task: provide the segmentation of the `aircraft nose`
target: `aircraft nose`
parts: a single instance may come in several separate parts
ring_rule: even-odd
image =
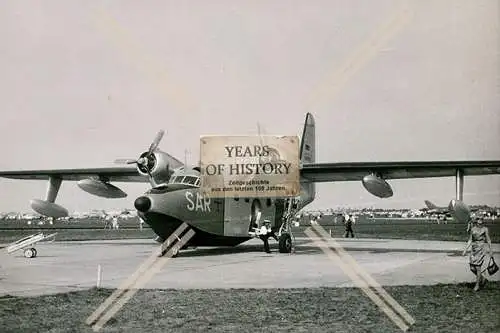
[[[151,206],[151,201],[148,197],[142,196],[135,200],[134,205],[137,210],[141,212],[145,212],[149,210]]]

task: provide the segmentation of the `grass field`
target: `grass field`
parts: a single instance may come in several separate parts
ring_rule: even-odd
[[[130,239],[152,239],[156,237],[154,233],[150,228],[141,230],[137,229],[121,229],[117,230],[101,229],[58,229],[54,228],[52,229],[34,229],[12,230],[0,230],[0,244],[4,244],[13,242],[23,237],[39,232],[43,232],[48,234],[57,232],[56,241],[73,241],[96,240]]]
[[[55,240],[99,240],[141,238],[155,238],[154,234],[150,228],[146,227],[141,231],[134,222],[122,223],[119,230],[103,229],[103,223],[93,221],[68,224],[59,224],[30,227],[25,224],[0,224],[0,244],[13,242],[23,237],[40,231],[48,233],[59,232]],[[466,226],[456,223],[439,224],[423,220],[388,220],[364,221],[353,226],[356,238],[386,238],[393,239],[428,240],[467,241]],[[491,240],[495,243],[500,243],[500,221],[486,223],[489,229]],[[328,232],[331,228],[333,237],[342,237],[344,232],[344,225],[321,223]],[[307,226],[303,226],[293,229],[297,236],[306,236],[303,232]]]
[[[397,239],[420,240],[432,240],[455,241],[467,241],[466,226],[456,223],[441,224],[431,223],[382,223],[372,222],[374,223],[358,224],[353,226],[354,231],[356,238],[382,238]],[[492,242],[496,243],[500,243],[500,223],[496,222],[487,224]],[[331,229],[333,237],[342,237],[345,229],[343,225],[324,225],[325,231]]]
[[[104,327],[100,332],[258,332],[264,331],[269,332],[401,332],[397,326],[357,288],[314,288],[310,289],[266,289],[198,290],[140,290]],[[400,286],[384,288],[417,320],[410,332],[489,332],[500,332],[500,320],[498,316],[498,306],[500,298],[500,282],[490,282],[485,289],[477,293],[473,292],[470,284],[422,286]],[[0,297],[0,314],[1,332],[92,332],[91,328],[85,325],[84,321],[113,290],[91,289],[92,290],[29,298]]]

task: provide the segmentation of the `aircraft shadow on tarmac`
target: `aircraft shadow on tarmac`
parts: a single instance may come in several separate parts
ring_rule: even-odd
[[[243,244],[235,247],[205,248],[188,249],[179,252],[178,257],[192,257],[209,256],[218,255],[216,256],[242,253],[261,253],[269,256],[263,252],[263,245],[259,244]],[[428,249],[403,249],[399,248],[393,249],[377,249],[366,247],[348,247],[342,247],[342,249],[348,252],[368,252],[372,254],[399,253],[403,252],[424,253],[445,253],[449,256],[460,256],[462,255],[460,251]],[[307,255],[324,253],[321,249],[314,245],[303,245],[311,242],[304,241],[302,242],[296,242],[296,248],[292,255]],[[279,253],[277,244],[270,243],[272,254],[279,255],[288,255],[285,253]],[[333,250],[334,250],[334,247],[329,247]]]

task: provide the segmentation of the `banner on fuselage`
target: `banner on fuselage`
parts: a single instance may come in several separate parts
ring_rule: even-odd
[[[298,196],[300,191],[299,140],[297,136],[203,136],[200,141],[200,157],[201,179],[200,191],[206,196],[215,197],[288,197]]]

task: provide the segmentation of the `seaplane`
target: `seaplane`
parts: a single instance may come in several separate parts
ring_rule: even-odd
[[[360,182],[369,193],[381,199],[393,197],[393,190],[388,181],[396,179],[439,177],[454,177],[456,184],[455,199],[451,200],[449,206],[456,218],[466,223],[469,215],[468,207],[463,203],[464,176],[500,175],[500,160],[462,161],[421,161],[316,163],[316,145],[315,118],[307,112],[299,144],[300,174],[300,193],[293,197],[233,197],[211,198],[204,195],[200,188],[201,170],[199,165],[190,166],[158,148],[165,131],[160,131],[147,150],[136,159],[122,159],[114,161],[119,165],[113,167],[97,168],[0,171],[0,177],[29,180],[44,180],[48,182],[45,200],[37,199],[30,200],[32,209],[42,215],[57,218],[67,216],[68,210],[55,202],[62,181],[76,181],[79,188],[89,194],[105,198],[124,198],[127,194],[112,183],[127,182],[149,182],[152,187],[134,201],[134,205],[138,215],[156,232],[158,242],[165,240],[184,222],[196,233],[184,247],[223,246],[236,246],[256,236],[253,230],[265,221],[270,221],[272,231],[277,238],[279,253],[291,253],[293,246],[292,228],[294,217],[316,198],[316,182],[342,182],[351,181]]]

